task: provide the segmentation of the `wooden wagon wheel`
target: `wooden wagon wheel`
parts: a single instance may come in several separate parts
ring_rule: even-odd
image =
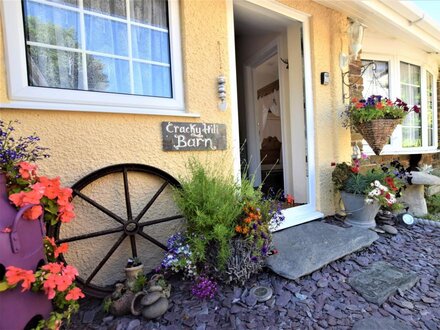
[[[128,257],[145,257],[148,251],[139,251],[139,244],[144,240],[165,251],[167,245],[143,230],[155,225],[168,223],[183,218],[180,214],[167,215],[168,206],[172,204],[172,200],[168,200],[165,207],[163,201],[160,210],[161,216],[151,218],[144,222],[144,217],[157,201],[165,189],[172,187],[180,187],[178,181],[166,172],[150,166],[139,164],[119,164],[100,169],[84,177],[72,186],[73,194],[73,201],[76,210],[79,202],[84,206],[94,209],[95,215],[93,216],[91,211],[87,211],[85,220],[79,220],[87,223],[80,226],[91,230],[85,233],[69,232],[65,235],[63,228],[72,224],[60,224],[51,230],[57,243],[71,243],[67,255],[60,255],[59,259],[64,262],[69,263],[68,253],[72,253],[72,244],[82,242],[82,246],[73,247],[73,254],[78,256],[80,262],[88,257],[88,252],[83,252],[86,246],[90,250],[98,252],[105,250],[106,254],[97,264],[93,264],[91,272],[85,274],[79,273],[78,283],[88,295],[102,298],[113,291],[113,285],[105,284],[94,281],[95,277],[125,240],[129,239],[130,244],[128,248],[132,255],[125,255],[124,264]],[[87,188],[98,182],[106,183],[106,178],[113,175],[122,175],[123,193],[121,188],[121,192],[124,196],[123,207],[126,211],[124,216],[117,214],[108,207],[87,194]],[[143,201],[143,206],[136,216],[133,212],[133,201],[130,191],[129,177],[133,175],[148,176],[160,185],[152,189],[147,202]],[[95,229],[94,225],[97,218],[96,212],[106,218],[112,228]],[[94,246],[94,239],[104,240],[108,242],[112,240],[111,248],[101,249],[98,244]],[[115,272],[121,272],[121,269],[116,269]],[[111,177],[114,182],[115,177]],[[74,219],[72,223],[79,219]]]

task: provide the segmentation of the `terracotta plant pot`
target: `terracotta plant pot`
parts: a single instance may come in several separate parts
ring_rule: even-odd
[[[22,218],[22,214],[33,205],[22,208],[18,211],[9,203],[6,188],[6,179],[5,175],[0,173],[0,252],[0,280],[3,280],[4,272],[7,266],[13,266],[28,270],[35,271],[45,260],[43,241],[45,234],[45,230],[43,222],[43,214],[38,220],[30,221]],[[35,293],[31,291],[21,292],[20,284],[18,287],[0,292],[0,329],[23,329],[31,320],[35,322],[43,318],[47,318],[52,310],[52,305],[50,301],[43,292]],[[32,321],[33,327],[37,326]],[[8,227],[10,230],[3,230]]]
[[[358,227],[368,228],[372,228],[376,227],[375,217],[380,209],[380,205],[375,201],[371,204],[365,203],[365,195],[359,194],[355,194],[349,193],[342,191],[341,194],[342,200],[344,204],[346,215],[347,213],[346,223]]]

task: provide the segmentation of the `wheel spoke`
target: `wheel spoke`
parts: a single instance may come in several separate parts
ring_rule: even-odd
[[[122,227],[118,227],[116,228],[110,229],[96,232],[87,234],[80,235],[68,238],[57,240],[57,244],[65,243],[70,242],[86,239],[97,237],[114,233],[121,232],[125,229]]]
[[[137,258],[138,255],[137,254],[136,240],[134,235],[132,235],[131,237],[130,235],[130,240],[132,252],[132,256],[133,258]]]
[[[163,250],[167,251],[168,249],[165,245],[153,238],[145,233],[141,231],[139,231],[138,234],[147,240],[163,249]]]
[[[74,190],[74,193],[78,196],[83,199],[90,204],[109,216],[118,222],[122,224],[124,224],[124,220],[117,215],[112,212],[103,206],[99,204],[98,203],[87,196],[83,194],[79,191],[78,190]]]
[[[123,174],[124,185],[125,199],[126,203],[127,215],[128,221],[131,221],[132,219],[132,213],[130,197],[129,190],[128,176],[126,167],[124,167]]]
[[[126,233],[123,233],[118,240],[112,247],[108,252],[107,254],[101,261],[86,280],[85,284],[88,285],[90,282],[95,276],[107,261],[115,251],[120,245],[127,235]]]
[[[164,218],[153,220],[143,223],[139,224],[139,227],[143,228],[144,227],[156,224],[170,221],[178,219],[184,217],[181,215],[175,215],[177,216],[172,216]]]
[[[138,222],[145,214],[155,201],[166,187],[168,184],[168,182],[166,180],[159,189],[151,199],[140,213],[136,218],[135,221]]]

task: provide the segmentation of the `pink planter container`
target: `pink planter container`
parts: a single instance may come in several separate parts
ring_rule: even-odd
[[[37,267],[45,262],[43,239],[45,232],[43,220],[43,214],[38,220],[32,221],[23,219],[22,215],[30,206],[22,208],[17,212],[15,208],[9,203],[6,190],[6,179],[4,174],[0,174],[0,230],[7,227],[11,228],[11,233],[0,232],[0,279],[3,280],[6,267],[12,266],[35,271]],[[18,285],[15,289],[0,292],[0,329],[15,330],[35,326],[37,321],[43,318],[47,318],[52,310],[52,305],[50,300],[42,293],[36,293],[29,291],[21,292],[21,285]]]

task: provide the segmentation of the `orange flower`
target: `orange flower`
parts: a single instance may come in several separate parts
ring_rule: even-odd
[[[84,298],[85,296],[82,292],[80,288],[74,287],[76,288],[71,289],[68,293],[65,298],[68,301],[73,300],[77,300],[80,298]]]
[[[383,109],[384,105],[383,106],[382,102],[378,102],[376,105],[376,109]]]
[[[19,172],[22,178],[26,180],[31,178],[31,176],[34,176],[37,169],[37,166],[29,163],[27,162],[20,162],[19,165]]]
[[[288,194],[287,193],[286,200],[286,201],[289,205],[293,205],[294,203],[294,197],[292,195]]]
[[[249,229],[248,227],[247,227],[243,227],[242,229],[242,233],[246,235],[247,233],[248,235]]]
[[[44,265],[41,267],[43,271],[44,270],[48,271],[52,274],[57,274],[61,272],[63,267],[62,264],[56,263],[49,263],[45,265]]]
[[[15,285],[21,281],[22,281],[22,285],[21,283],[22,288],[22,292],[29,290],[31,288],[31,284],[35,281],[35,277],[32,271],[33,270],[24,270],[20,268],[12,266],[9,266],[5,269],[7,269],[6,276],[7,283],[10,285]]]
[[[58,194],[58,199],[57,201],[58,205],[63,205],[63,206],[69,203],[69,201],[72,196],[72,189],[68,188],[64,188],[60,190]]]
[[[60,191],[60,179],[61,178],[57,177],[53,179],[50,179],[46,177],[40,177],[39,180],[41,184],[45,187],[45,190],[44,195],[50,199],[54,199],[59,195]]]
[[[9,199],[15,206],[20,207],[23,205],[23,199],[25,195],[25,192],[21,191],[21,192],[9,195]]]
[[[359,101],[359,99],[355,97],[352,98],[352,103],[355,103]]]
[[[242,233],[242,227],[238,225],[235,226],[235,231],[239,233]]]
[[[23,198],[23,203],[24,205],[31,204],[35,204],[35,205],[39,204],[43,196],[43,194],[41,191],[37,190],[30,190],[32,191],[25,192]]]
[[[42,215],[43,211],[42,207],[39,205],[38,205],[31,207],[31,208],[24,212],[24,218],[26,218],[28,220],[35,220],[37,219]]]
[[[56,259],[60,254],[65,253],[68,251],[68,245],[67,243],[63,243],[61,244],[59,245],[61,246],[56,247],[54,251],[54,255]]]
[[[73,281],[78,274],[78,270],[75,267],[68,265],[63,269],[62,273],[63,275],[68,277],[69,278]]]
[[[364,103],[359,103],[361,102],[355,104],[356,109],[360,109],[364,107]]]
[[[244,222],[248,224],[251,223],[252,219],[249,217],[248,217],[244,219]]]

